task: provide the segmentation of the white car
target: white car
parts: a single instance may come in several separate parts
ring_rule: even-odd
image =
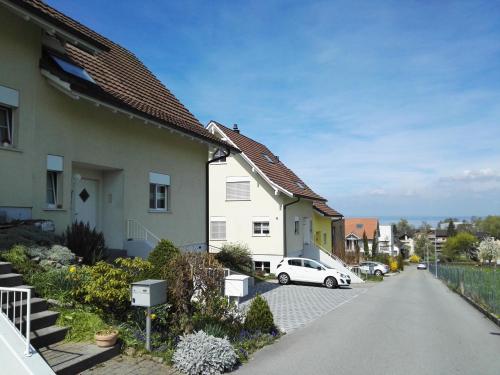
[[[286,257],[280,262],[277,267],[278,280],[280,284],[286,285],[293,281],[305,282],[323,284],[328,288],[335,288],[341,286],[348,286],[351,282],[350,276],[341,273],[335,269],[329,267],[315,260],[304,258],[290,258]]]
[[[385,264],[377,262],[371,261],[363,261],[365,262],[361,262],[359,267],[361,271],[361,272],[370,274],[369,273],[373,272],[373,274],[378,276],[382,276],[389,272],[390,270],[389,266]],[[373,268],[373,271],[370,270],[370,268]]]
[[[426,270],[427,268],[427,264],[425,262],[421,262],[417,265],[417,269],[419,270],[423,269],[421,270]]]

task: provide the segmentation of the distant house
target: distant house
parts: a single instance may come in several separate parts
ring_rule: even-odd
[[[405,233],[399,237],[399,242],[401,247],[400,251],[403,247],[406,248],[408,250],[408,254],[409,256],[413,255],[415,251],[414,240],[410,235]]]
[[[159,238],[167,238],[180,246],[204,246],[206,242],[207,178],[206,168],[207,153],[216,148],[235,150],[232,146],[208,132],[180,101],[157,79],[133,53],[40,1],[21,1],[7,0],[0,3],[0,45],[2,52],[0,72],[0,216],[6,221],[20,219],[45,219],[53,221],[59,234],[75,220],[84,222],[103,233],[108,247],[118,249],[128,248],[130,255],[146,255]]]
[[[379,225],[379,229],[380,233],[378,240],[378,252],[388,254],[388,255],[395,256],[399,254],[399,248],[395,244],[394,240],[393,227],[392,225]]]
[[[278,158],[268,147],[241,133],[236,125],[231,129],[212,120],[207,126],[208,131],[215,137],[230,144],[240,152],[227,155],[223,147],[210,155],[211,160],[217,157],[219,161],[209,164],[209,203],[210,251],[217,252],[227,243],[240,243],[248,246],[252,256],[255,270],[267,273],[276,273],[278,264],[285,257],[306,257],[320,260],[346,273],[351,273],[342,264],[330,256],[332,245],[332,218],[342,217],[339,213],[327,206],[324,199],[316,193]],[[353,282],[362,281],[352,273]]]
[[[444,245],[446,242],[448,238],[448,234],[447,229],[433,229],[426,234],[428,238],[435,247],[437,252],[440,253],[443,249]]]
[[[371,252],[371,250],[374,238],[378,238],[380,234],[379,227],[379,223],[378,219],[374,218],[345,218],[345,244],[346,252],[354,252],[357,243],[360,249],[360,253],[363,254],[364,252],[364,248],[363,239],[364,233],[366,233],[369,248]]]

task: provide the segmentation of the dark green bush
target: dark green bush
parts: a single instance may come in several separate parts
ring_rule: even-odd
[[[222,247],[220,252],[216,254],[217,261],[221,263],[224,267],[247,274],[251,274],[253,271],[253,264],[251,255],[249,250],[247,246],[242,244],[227,244]]]
[[[29,283],[33,275],[44,270],[36,263],[30,260],[27,254],[27,250],[25,246],[21,245],[16,245],[8,251],[1,253],[0,258],[8,262],[12,263],[12,266],[15,271],[23,275],[25,282]]]
[[[401,254],[397,256],[398,269],[402,271],[404,270],[404,259],[403,254],[402,256]]]
[[[0,229],[0,251],[9,249],[18,244],[28,246],[34,245],[49,246],[60,243],[60,239],[53,232],[45,232],[33,225],[19,225],[9,228]]]
[[[181,253],[179,249],[170,241],[165,239],[162,239],[148,256],[148,260],[152,265],[153,268],[151,277],[156,278],[160,278],[162,273],[162,268],[175,258]]]
[[[252,332],[270,333],[274,328],[274,322],[273,315],[266,300],[258,294],[252,302],[246,316],[244,324],[244,328],[249,331]]]
[[[106,247],[103,233],[90,228],[89,223],[75,222],[70,226],[68,226],[63,236],[63,243],[77,256],[83,258],[83,264],[93,265],[103,258]]]

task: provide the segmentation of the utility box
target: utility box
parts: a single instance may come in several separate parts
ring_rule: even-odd
[[[249,281],[250,277],[245,275],[234,274],[225,277],[225,295],[229,297],[243,297],[248,295]]]
[[[132,306],[150,307],[162,304],[166,302],[166,291],[167,285],[166,281],[162,280],[145,280],[137,282],[131,284],[131,298]]]

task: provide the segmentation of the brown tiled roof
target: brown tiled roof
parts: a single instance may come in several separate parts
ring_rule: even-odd
[[[318,201],[313,202],[313,207],[324,215],[330,217],[338,217],[343,215],[329,206],[324,202]]]
[[[357,237],[362,238],[363,236],[363,232],[366,232],[367,237],[369,240],[373,240],[375,230],[379,229],[378,228],[378,219],[374,218],[345,218],[345,233],[346,237],[354,233]]]
[[[287,191],[298,197],[302,197],[315,200],[325,201],[325,199],[318,195],[311,189],[292,171],[288,168],[264,145],[240,133],[236,132],[221,124],[215,123],[224,133],[272,182]],[[267,155],[272,161],[272,163],[268,161],[264,155]],[[299,185],[303,187],[302,189]]]
[[[134,54],[39,0],[10,0],[16,5],[22,4],[24,9],[43,14],[47,20],[52,20],[56,25],[63,24],[69,29],[104,47],[102,51],[94,55],[68,43],[64,46],[67,54],[65,57],[86,70],[94,80],[95,84],[65,73],[45,54],[40,63],[41,67],[48,70],[62,79],[70,83],[73,90],[100,100],[141,116],[161,123],[177,130],[214,143],[226,145],[208,132],[186,107],[154,76]]]

